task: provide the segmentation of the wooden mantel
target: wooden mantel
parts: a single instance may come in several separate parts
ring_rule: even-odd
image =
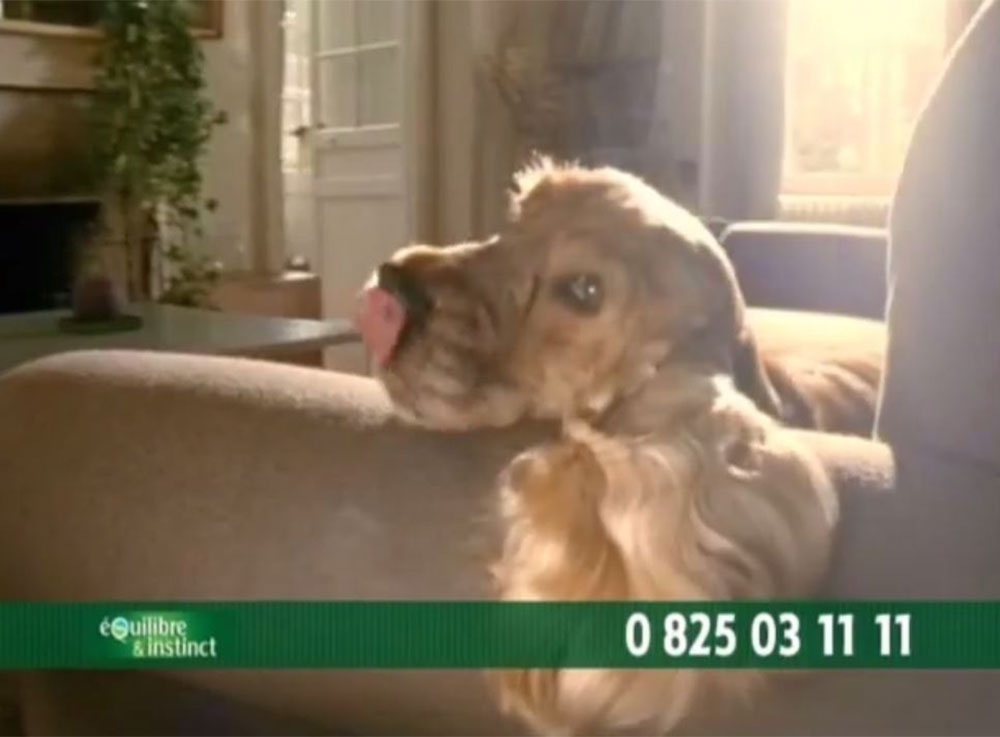
[[[4,32],[0,28],[0,88],[63,90],[93,90],[93,62],[100,39],[96,35],[83,33],[73,36],[50,34],[31,34]]]

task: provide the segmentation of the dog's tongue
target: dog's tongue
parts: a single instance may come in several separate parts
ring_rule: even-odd
[[[379,366],[386,366],[398,341],[406,319],[405,307],[395,296],[386,290],[378,287],[368,287],[359,296],[359,302],[355,320],[365,346]]]

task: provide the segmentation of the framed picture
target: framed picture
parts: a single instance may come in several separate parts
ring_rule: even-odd
[[[86,38],[95,38],[99,36],[98,29],[102,0],[0,0],[0,32]],[[193,30],[196,36],[207,38],[217,38],[222,36],[223,0],[183,0],[190,6]]]

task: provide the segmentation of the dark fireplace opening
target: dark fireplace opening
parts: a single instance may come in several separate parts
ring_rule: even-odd
[[[54,201],[0,201],[0,314],[69,307],[78,247],[96,221],[99,211],[99,202],[91,200]]]

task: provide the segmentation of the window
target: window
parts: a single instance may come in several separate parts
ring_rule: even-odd
[[[307,171],[310,167],[309,150],[306,137],[311,125],[310,98],[310,56],[309,33],[313,4],[310,0],[286,0],[283,23],[285,40],[284,73],[282,92],[282,169],[287,172]]]
[[[402,6],[397,2],[355,2],[319,3],[316,7],[315,27],[318,33],[316,56],[316,84],[326,92],[319,101],[317,125],[324,128],[353,129],[398,124],[401,81],[399,63]]]
[[[788,21],[786,124],[782,196],[851,196],[867,198],[887,198],[892,194],[919,111],[941,68],[949,45],[949,6],[955,0],[791,0]]]
[[[283,138],[282,161],[285,172],[307,171],[311,166],[307,133],[377,130],[398,127],[401,115],[400,39],[403,19],[401,3],[382,0],[285,0],[284,28],[285,34],[284,79],[282,97]]]

